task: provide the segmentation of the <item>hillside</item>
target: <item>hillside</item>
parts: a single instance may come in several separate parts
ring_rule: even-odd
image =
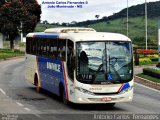
[[[113,20],[108,23],[109,22],[100,22],[95,24],[89,25],[87,26],[90,27],[91,27],[97,30],[97,31],[108,32],[112,32],[121,33],[125,35],[127,34],[126,23],[126,18],[121,18]],[[145,36],[145,21],[144,17],[137,17],[133,18],[129,18],[129,29],[128,33],[129,37],[133,39],[138,36]],[[149,17],[148,22],[148,35],[150,39],[155,40],[157,39],[157,33],[158,29],[157,24],[158,24],[158,20],[157,18],[151,19]]]
[[[160,1],[156,1],[158,2],[151,2],[147,3],[147,14],[148,18],[155,18],[160,17]],[[145,4],[140,4],[138,5],[129,7],[128,10],[129,17],[140,17],[145,16]],[[127,12],[127,8],[124,9],[120,11],[121,12],[116,13],[111,16],[109,16],[111,20],[116,19],[126,17]]]
[[[126,35],[127,30],[126,29],[126,18],[121,18],[113,20],[112,20],[109,22],[99,22],[94,24],[90,24],[85,27],[90,27],[95,29],[100,32],[112,32],[121,33],[125,35]],[[129,37],[133,39],[134,37],[139,36],[145,36],[145,21],[144,17],[136,17],[134,18],[129,18]],[[158,22],[158,18],[154,18],[152,19],[148,18],[148,35],[150,39],[155,40],[157,39],[157,33],[158,27],[157,27]],[[37,26],[35,30],[37,32],[41,32],[45,30],[46,28],[50,28],[59,27],[61,26],[57,26],[48,24],[47,25],[41,24],[37,24]]]

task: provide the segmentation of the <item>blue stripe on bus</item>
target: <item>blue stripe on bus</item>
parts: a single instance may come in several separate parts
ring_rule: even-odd
[[[121,88],[120,92],[124,90],[129,88],[130,87],[129,83],[124,83],[123,87]]]
[[[34,37],[41,38],[58,38],[60,36],[56,33],[36,33],[35,32]]]
[[[63,72],[64,74],[63,70],[63,66],[61,61],[59,60],[54,60],[49,58],[39,57],[38,56],[39,73],[41,86],[42,88],[51,92],[57,95],[59,95],[59,84],[62,83],[64,87],[65,93],[66,93],[65,96],[67,97],[65,82]],[[47,68],[47,61],[48,63],[49,68]],[[58,69],[56,65],[60,66],[59,67],[59,69]],[[59,70],[56,70],[57,69]]]

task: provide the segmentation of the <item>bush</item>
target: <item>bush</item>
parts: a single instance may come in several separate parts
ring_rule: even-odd
[[[152,58],[158,58],[158,54],[155,54],[151,55],[146,55],[147,57]]]
[[[146,49],[148,50],[144,49],[138,49],[138,53],[142,53],[151,54],[158,52],[157,51],[152,49]]]
[[[157,61],[158,63],[158,58],[149,58],[153,61]]]
[[[150,68],[144,68],[143,70],[143,74],[148,75],[153,77],[160,78],[160,70],[158,70]]]
[[[139,58],[139,62],[142,63],[148,63],[152,62],[150,58]]]

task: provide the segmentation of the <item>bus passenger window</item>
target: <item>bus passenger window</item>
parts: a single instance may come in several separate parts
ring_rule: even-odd
[[[47,55],[47,43],[45,39],[41,40],[43,41],[43,46],[42,44],[43,48],[42,56],[46,57]]]
[[[73,73],[74,69],[74,65],[72,64],[75,64],[71,62],[73,62],[73,42],[69,40],[68,39],[67,50],[67,65],[68,73],[69,77],[73,80],[74,78],[73,74],[74,75]]]
[[[36,44],[35,39],[32,39],[31,42],[31,54],[34,55],[36,54]]]
[[[65,61],[65,55],[66,51],[65,53],[66,49],[66,41],[64,40],[60,40],[60,42],[58,44],[58,56],[61,60]]]
[[[46,56],[50,57],[50,39],[47,39],[46,43],[47,41],[46,46],[46,54],[47,52]]]
[[[41,39],[38,39],[37,42],[37,55],[40,56],[42,55],[41,44]]]
[[[25,38],[27,39],[26,42],[26,53],[29,54],[30,54],[30,50],[31,48],[30,44],[31,38]]]
[[[51,42],[50,45],[50,57],[52,58],[56,58],[57,56],[57,40],[53,39],[49,42]]]

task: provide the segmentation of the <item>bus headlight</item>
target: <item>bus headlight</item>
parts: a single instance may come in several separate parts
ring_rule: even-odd
[[[87,94],[93,95],[95,94],[85,89],[78,87],[74,88],[78,90],[79,90],[79,91],[84,93]]]
[[[133,86],[130,87],[120,92],[119,94],[123,94],[133,89]]]

